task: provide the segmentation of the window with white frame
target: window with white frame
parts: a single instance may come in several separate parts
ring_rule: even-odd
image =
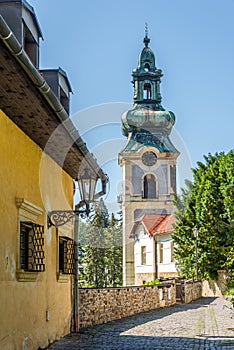
[[[164,259],[164,245],[165,244],[161,243],[159,245],[159,262],[162,263],[163,263]]]
[[[17,234],[18,240],[18,249],[19,249],[16,273],[16,277],[19,282],[36,282],[40,272],[45,271],[45,249],[44,226],[37,224],[39,218],[43,213],[43,209],[23,198],[16,197],[15,199],[18,210],[18,230]]]
[[[141,246],[141,265],[145,265],[146,263],[146,246]]]

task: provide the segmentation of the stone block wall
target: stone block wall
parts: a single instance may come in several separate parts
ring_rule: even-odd
[[[228,276],[226,272],[221,270],[219,270],[218,273],[218,279],[216,280],[204,280],[203,283],[202,287],[203,291],[202,296],[207,297],[217,296],[221,296],[224,295],[226,288],[227,280]]]
[[[185,287],[185,303],[189,303],[193,301],[194,300],[198,299],[202,297],[202,282],[200,281],[186,281],[185,284],[184,289]]]
[[[114,288],[88,288],[90,289],[83,288],[79,288],[79,329],[89,327],[95,325],[100,324],[119,319],[161,307],[173,306],[176,302],[175,284],[167,284],[165,285],[124,287]]]
[[[136,273],[135,276],[135,285],[139,285],[139,286],[143,284],[144,284],[144,282],[152,281],[156,279],[156,274],[155,272],[153,273]]]

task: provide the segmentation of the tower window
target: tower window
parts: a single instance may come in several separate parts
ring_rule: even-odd
[[[151,84],[149,83],[145,83],[144,86],[144,92],[143,96],[144,94],[144,99],[151,99]]]
[[[143,198],[156,198],[156,183],[155,176],[151,174],[148,174],[144,176],[143,183]]]
[[[147,73],[149,71],[150,67],[148,63],[147,63],[144,65],[144,69]]]

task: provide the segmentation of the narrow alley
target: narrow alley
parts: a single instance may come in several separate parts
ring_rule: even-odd
[[[231,303],[224,297],[211,297],[197,300],[189,304],[178,304],[172,307],[154,310],[116,321],[86,329],[77,334],[73,333],[58,341],[51,345],[48,350],[81,350],[85,349],[96,350],[153,350],[159,350],[163,349],[174,350],[182,350],[225,349],[229,350],[234,349],[234,311],[230,309]]]

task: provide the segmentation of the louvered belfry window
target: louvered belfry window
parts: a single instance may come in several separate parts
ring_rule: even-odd
[[[74,240],[70,239],[72,238],[64,237],[60,236],[59,239],[59,272],[65,274],[73,274],[74,272]]]
[[[30,222],[21,222],[20,225],[20,267],[25,271],[29,271],[40,272],[45,271],[45,266],[44,261],[45,257],[44,248],[44,227],[40,225]]]

